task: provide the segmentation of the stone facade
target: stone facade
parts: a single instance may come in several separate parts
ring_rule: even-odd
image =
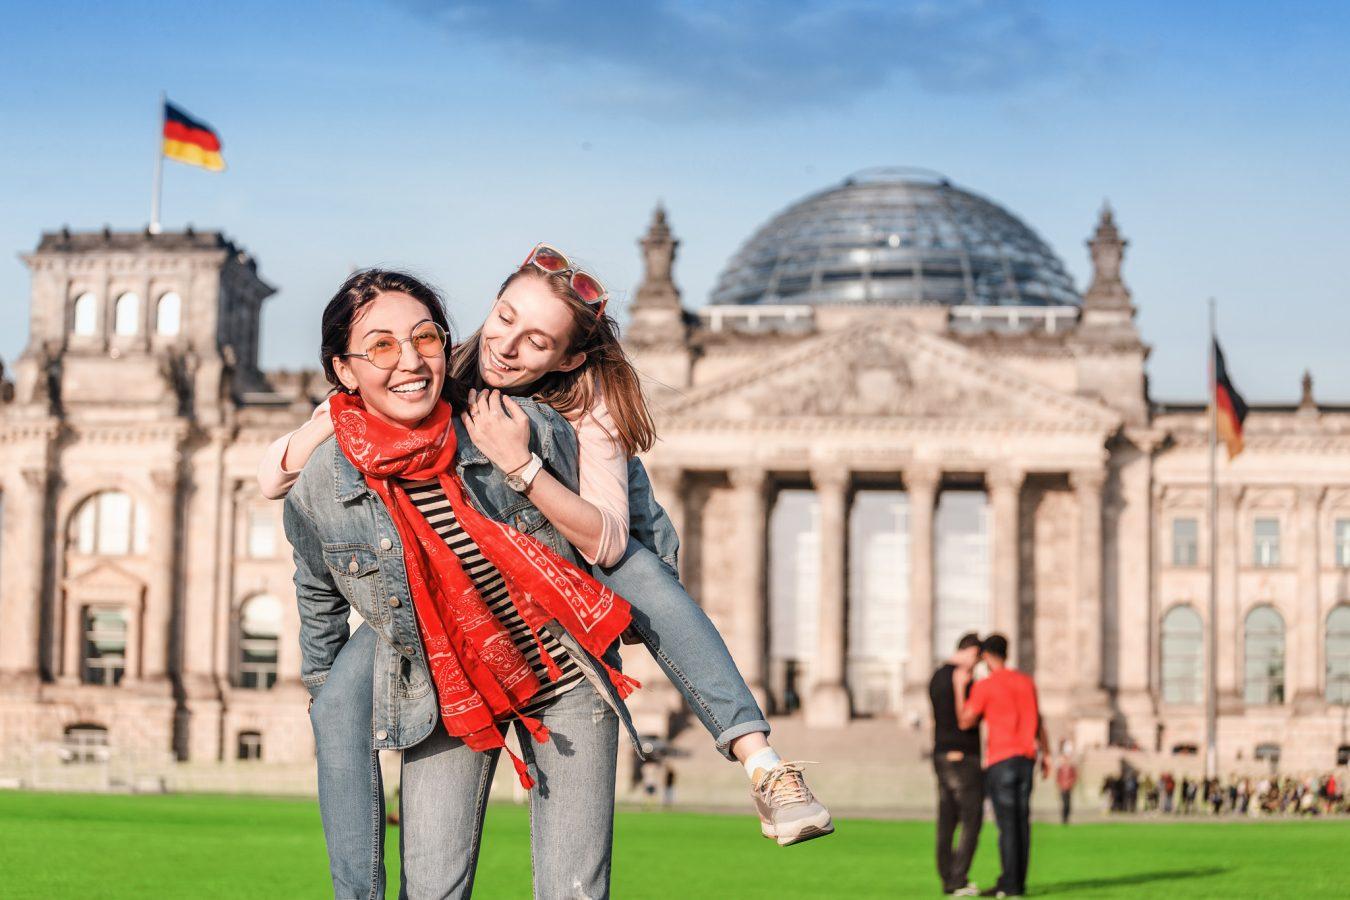
[[[721,628],[747,679],[770,709],[823,729],[848,729],[869,690],[871,714],[910,721],[927,715],[926,679],[949,648],[934,642],[951,617],[943,608],[942,498],[954,490],[981,497],[982,618],[968,627],[1008,633],[1016,662],[1036,676],[1052,731],[1088,747],[1116,744],[1161,750],[1204,744],[1203,709],[1194,695],[1197,658],[1183,608],[1205,621],[1208,585],[1207,432],[1204,408],[1151,401],[1131,298],[1120,276],[1125,244],[1107,210],[1089,244],[1095,273],[1079,307],[727,306],[685,311],[673,278],[676,243],[661,209],[641,243],[647,275],[635,295],[627,345],[647,379],[662,439],[646,459],[656,488],[682,535],[685,584]],[[317,373],[262,373],[257,364],[259,309],[271,291],[249,256],[218,233],[104,233],[48,233],[25,260],[32,272],[31,334],[0,405],[3,518],[0,572],[0,739],[8,756],[34,746],[106,742],[112,752],[148,759],[305,761],[314,753],[299,675],[298,624],[279,506],[258,497],[253,474],[266,443],[302,422],[326,388]],[[1350,409],[1317,404],[1307,384],[1301,404],[1252,410],[1245,452],[1218,467],[1220,755],[1228,763],[1252,758],[1259,744],[1278,744],[1287,766],[1328,768],[1343,737],[1344,712],[1328,682],[1328,618],[1350,598]],[[852,669],[859,611],[852,518],[867,490],[904,498],[903,574],[903,668],[863,684]],[[774,646],[773,515],[788,490],[813,498],[811,592],[806,683],[788,684]],[[680,700],[644,654],[628,654],[646,689],[631,702],[647,731],[669,729]],[[1279,613],[1281,640],[1253,643],[1247,624],[1257,606]],[[1258,649],[1268,669],[1249,675]]]

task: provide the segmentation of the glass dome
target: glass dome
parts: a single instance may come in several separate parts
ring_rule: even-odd
[[[836,186],[801,200],[767,222],[738,251],[722,273],[710,299],[713,304],[835,304],[1029,306],[1077,305],[1081,301],[1063,264],[1034,231],[996,203],[954,186],[940,175],[920,169],[890,168],[862,171]]]

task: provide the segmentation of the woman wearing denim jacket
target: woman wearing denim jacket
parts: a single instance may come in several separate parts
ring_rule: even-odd
[[[561,488],[546,474],[531,483],[528,496],[595,567],[595,576],[634,603],[632,634],[647,646],[726,756],[745,764],[764,833],[786,845],[831,832],[829,812],[812,796],[796,764],[783,762],[767,743],[769,727],[713,624],[679,583],[675,562],[678,540],[667,516],[654,499],[646,472],[633,453],[650,448],[654,433],[636,377],[619,344],[615,322],[604,313],[604,289],[590,276],[576,271],[561,253],[541,244],[504,283],[484,325],[454,353],[454,378],[478,388],[463,423],[485,452],[504,471],[528,467],[523,430],[507,411],[527,393],[561,410],[575,429],[580,447],[580,491]],[[312,448],[331,433],[331,420],[324,404],[307,425],[273,442],[260,465],[259,478],[264,495],[282,497]]]
[[[628,603],[578,569],[570,546],[479,452],[440,394],[446,380],[446,320],[438,297],[414,278],[371,270],[353,275],[324,312],[325,372],[347,392],[332,399],[337,435],[314,452],[287,498],[284,525],[294,549],[301,620],[302,677],[315,699],[312,711],[319,753],[320,801],[337,897],[383,896],[382,806],[377,749],[403,748],[403,896],[465,897],[471,892],[486,795],[506,724],[515,724],[525,756],[515,766],[530,793],[535,896],[608,896],[618,721],[635,737],[621,697],[633,685],[618,672],[613,643],[630,621]],[[575,438],[553,410],[529,404],[520,410],[530,427],[529,445],[564,483],[575,485]],[[366,621],[349,640],[346,622],[352,606]],[[362,734],[363,753],[352,753],[352,734]]]

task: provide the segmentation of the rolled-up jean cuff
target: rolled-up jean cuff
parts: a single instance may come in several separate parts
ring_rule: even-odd
[[[768,722],[762,719],[744,723],[730,727],[719,735],[715,742],[716,749],[727,759],[735,762],[735,756],[730,750],[730,744],[742,736],[758,732],[768,735],[771,730]]]

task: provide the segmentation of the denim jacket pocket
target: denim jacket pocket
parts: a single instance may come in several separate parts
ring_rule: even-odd
[[[357,543],[325,544],[323,550],[325,563],[331,571],[340,588],[360,614],[369,621],[382,623],[388,620],[385,605],[379,601],[383,594],[378,553],[368,545]]]
[[[507,520],[515,530],[525,534],[532,534],[547,524],[547,520],[539,510],[531,504],[513,511],[506,516]]]

